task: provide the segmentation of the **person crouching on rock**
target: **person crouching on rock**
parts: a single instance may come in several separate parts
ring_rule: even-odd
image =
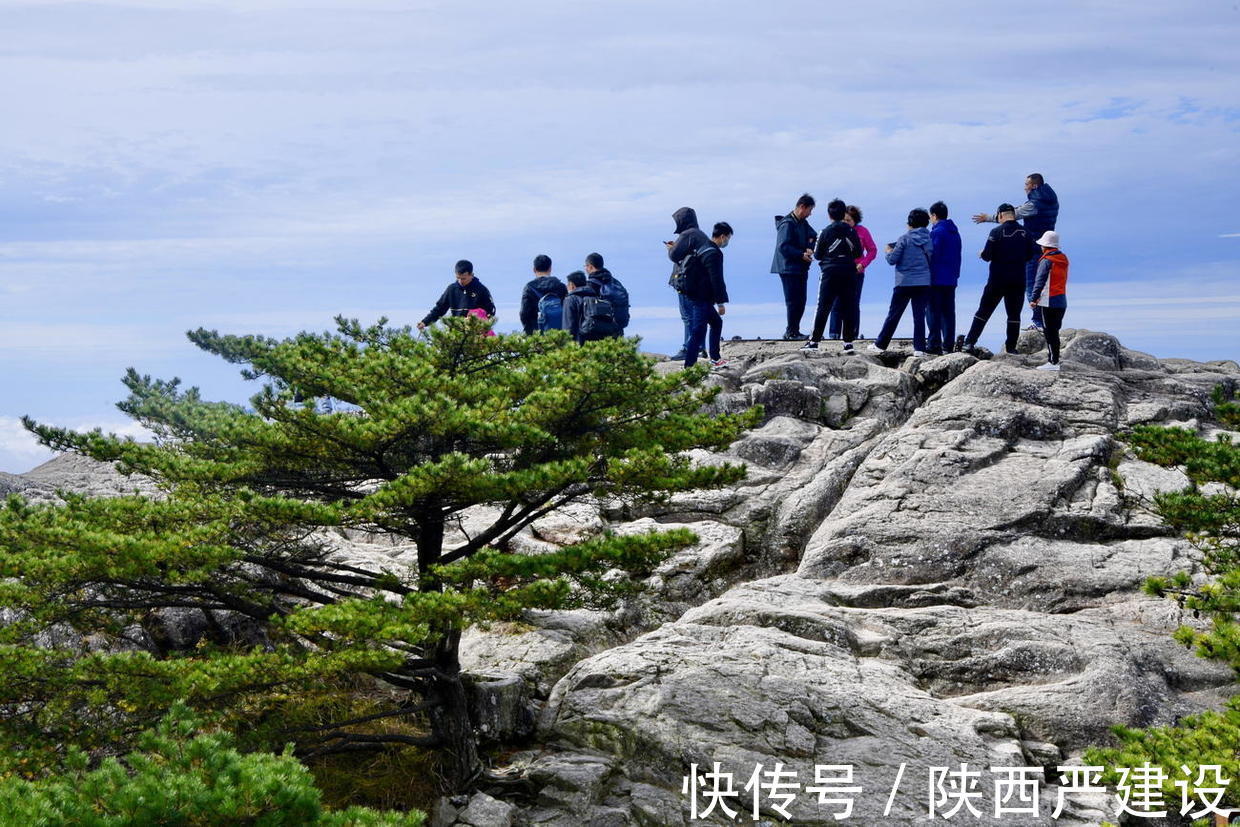
[[[1036,242],[1042,249],[1042,255],[1038,262],[1030,304],[1032,308],[1041,310],[1049,361],[1038,370],[1060,371],[1060,331],[1066,310],[1066,284],[1068,279],[1069,261],[1059,246],[1060,238],[1056,231],[1051,230],[1045,232]]]
[[[455,266],[455,282],[447,287],[432,309],[417,325],[417,330],[422,330],[450,312],[454,316],[464,316],[474,309],[479,308],[485,311],[488,317],[494,318],[496,310],[492,297],[488,289],[474,276],[472,263],[467,260],[459,260]]]

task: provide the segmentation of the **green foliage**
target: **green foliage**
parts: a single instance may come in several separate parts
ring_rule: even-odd
[[[1190,799],[1194,794],[1197,769],[1205,764],[1221,766],[1220,776],[1231,781],[1223,800],[1234,802],[1240,800],[1240,697],[1230,700],[1222,711],[1210,711],[1186,717],[1174,726],[1141,729],[1118,726],[1112,730],[1121,744],[1118,748],[1090,748],[1084,755],[1085,763],[1107,767],[1103,780],[1112,785],[1119,781],[1118,768],[1140,767],[1146,763],[1162,767],[1167,776],[1163,789],[1167,802],[1180,802],[1181,790],[1174,785],[1177,780],[1188,781]],[[1188,767],[1191,774],[1185,774],[1180,767]]]
[[[661,375],[630,339],[573,345],[564,334],[484,336],[485,322],[453,319],[424,339],[407,330],[338,319],[338,331],[282,340],[194,331],[189,338],[263,384],[248,406],[204,400],[198,390],[128,371],[128,398],[118,406],[157,435],[153,444],[25,422],[44,444],[104,460],[156,480],[162,494],[101,499],[65,495],[63,505],[35,506],[13,497],[0,510],[0,605],[14,621],[0,630],[0,746],[32,767],[57,765],[68,743],[91,749],[120,750],[177,698],[235,730],[247,726],[244,710],[277,708],[272,698],[311,697],[365,675],[378,695],[393,687],[409,696],[380,713],[408,718],[422,734],[365,732],[346,719],[292,734],[301,755],[377,746],[450,745],[458,782],[474,766],[456,652],[461,630],[472,623],[515,620],[527,609],[606,606],[636,589],[637,576],[695,538],[683,529],[638,536],[606,535],[543,555],[507,552],[508,541],[529,522],[586,495],[614,502],[664,499],[674,492],[731,484],[743,476],[743,467],[693,465],[686,451],[723,448],[761,416],[702,413],[717,389],[703,387],[704,369]],[[217,628],[189,651],[135,651],[140,629],[158,630],[164,612],[194,610],[243,618],[256,632],[246,639]],[[395,535],[417,546],[417,564],[370,568],[341,561],[332,543],[341,531]],[[487,506],[486,520],[461,544],[445,547],[445,534],[474,506]],[[328,396],[348,404],[350,410],[321,411],[312,398]]]
[[[0,822],[5,824],[82,825],[89,827],[166,824],[214,826],[219,824],[352,826],[357,827],[417,827],[425,822],[422,813],[382,812],[356,807],[334,812],[325,811],[311,773],[290,754],[240,753],[228,735],[221,733],[194,734],[199,724],[184,705],[177,704],[156,728],[138,737],[138,750],[119,759],[111,758],[92,771],[87,755],[75,747],[69,751],[65,773],[31,782],[17,777],[0,778]]]
[[[1205,628],[1184,625],[1173,634],[1176,640],[1204,657],[1220,660],[1240,672],[1240,627],[1237,623],[1240,600],[1240,449],[1226,433],[1209,441],[1186,429],[1146,426],[1135,429],[1129,440],[1139,458],[1162,466],[1182,469],[1190,481],[1188,489],[1160,494],[1153,499],[1156,511],[1168,525],[1185,534],[1201,552],[1205,579],[1181,571],[1170,577],[1151,577],[1145,584],[1146,593],[1172,598],[1195,618],[1209,620]],[[1180,800],[1173,781],[1183,777],[1181,766],[1222,765],[1222,775],[1232,780],[1225,801],[1240,802],[1240,699],[1232,699],[1224,710],[1187,717],[1175,726],[1146,729],[1114,728],[1119,748],[1090,750],[1086,756],[1087,762],[1111,767],[1110,782],[1118,780],[1113,768],[1142,766],[1146,762],[1163,768],[1168,778],[1166,789],[1168,800]],[[1221,423],[1234,427],[1240,423],[1240,407],[1220,387],[1214,391],[1215,415]]]

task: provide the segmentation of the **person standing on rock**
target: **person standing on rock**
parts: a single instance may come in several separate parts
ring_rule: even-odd
[[[685,289],[686,283],[686,267],[696,266],[697,261],[694,257],[710,240],[699,227],[695,211],[689,207],[682,207],[673,213],[676,236],[674,241],[664,242],[674,267],[669,283],[676,290],[680,316],[683,324],[684,336],[681,348],[670,360],[681,361],[685,359],[693,326],[692,303]]]
[[[1020,316],[1025,297],[1025,270],[1027,263],[1038,256],[1038,248],[1025,228],[1016,221],[1016,209],[1010,204],[1003,203],[995,211],[1002,224],[990,232],[985,245],[978,257],[989,263],[989,275],[969,331],[965,338],[964,349],[972,352],[989,318],[1000,302],[1004,303],[1007,316],[1005,352],[1015,354],[1020,330]]]
[[[728,363],[721,357],[720,346],[725,305],[729,300],[723,273],[723,259],[722,248],[727,246],[733,234],[732,227],[726,222],[715,223],[711,236],[696,252],[685,259],[685,293],[690,303],[691,319],[691,332],[685,351],[684,366],[689,367],[695,365],[699,354],[705,344],[713,367],[720,368]]]
[[[465,316],[471,310],[478,308],[484,309],[488,317],[494,318],[496,309],[489,290],[474,276],[472,263],[467,260],[459,260],[455,266],[455,282],[447,287],[432,309],[417,325],[417,330],[422,330],[448,313],[454,316]]]
[[[1028,199],[1014,211],[1017,220],[1023,220],[1023,226],[1032,239],[1039,239],[1045,232],[1055,230],[1059,209],[1057,194],[1045,181],[1041,173],[1032,173],[1026,177],[1023,185]],[[1037,257],[1027,262],[1025,274],[1026,300],[1033,302],[1033,285],[1036,274]],[[977,223],[1001,221],[996,214],[979,213],[973,216],[973,220]],[[1043,327],[1042,307],[1036,307],[1033,312],[1032,327],[1038,329]]]
[[[1059,233],[1047,230],[1036,242],[1042,249],[1042,256],[1038,259],[1032,298],[1030,304],[1035,310],[1041,308],[1048,354],[1048,362],[1037,369],[1056,372],[1060,370],[1060,331],[1066,310],[1066,285],[1068,278],[1069,260],[1059,247],[1060,243]]]
[[[533,263],[534,278],[526,284],[522,292],[519,315],[519,319],[526,334],[562,327],[562,303],[567,293],[566,285],[551,274],[552,263],[550,257],[543,255],[537,255]]]
[[[857,301],[857,259],[864,252],[856,230],[846,219],[847,209],[845,202],[837,198],[831,201],[827,207],[830,223],[818,237],[814,257],[820,262],[821,274],[816,311],[810,339],[802,349],[816,350],[823,335],[832,308],[837,304],[841,305],[843,346],[844,353],[851,353],[856,336],[859,312]]]
[[[845,221],[852,225],[857,234],[864,252],[856,261],[856,287],[858,312],[866,268],[877,258],[877,248],[872,236],[866,227],[862,225],[862,213],[858,206],[848,205],[846,209]],[[828,339],[841,339],[842,324],[841,301],[837,300],[831,312],[828,327]],[[861,337],[858,318],[857,339]]]
[[[614,310],[609,301],[601,297],[597,288],[588,281],[587,274],[582,271],[573,271],[566,276],[568,294],[563,304],[563,327],[578,344],[620,335],[620,328],[614,319]]]
[[[807,298],[808,273],[816,238],[813,227],[807,222],[815,206],[815,199],[806,192],[797,201],[789,215],[776,217],[777,237],[771,272],[780,275],[786,307],[786,328],[782,337],[786,340],[802,340],[808,338],[799,331],[804,312]]]
[[[962,244],[959,232],[955,224],[948,216],[948,209],[944,202],[938,200],[929,208],[930,222],[930,234],[933,250],[931,256],[931,279],[927,308],[927,354],[940,355],[952,349],[956,334],[955,307],[955,295],[960,273],[962,258]]]
[[[907,232],[893,244],[887,244],[885,250],[887,262],[895,267],[895,283],[887,317],[877,338],[867,347],[867,352],[877,354],[884,352],[891,340],[907,306],[912,303],[914,328],[913,357],[925,356],[925,321],[927,302],[931,281],[931,264],[933,244],[929,230],[930,216],[924,208],[915,208],[907,215]]]

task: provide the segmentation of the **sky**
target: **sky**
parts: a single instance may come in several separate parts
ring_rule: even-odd
[[[784,327],[779,280],[769,273],[776,215],[788,212],[801,191],[858,204],[879,245],[899,237],[909,209],[944,199],[964,236],[965,260],[956,313],[970,318],[987,271],[975,257],[990,225],[974,225],[967,216],[1022,197],[1024,175],[1040,171],[1059,194],[1062,245],[1072,261],[1066,326],[1106,330],[1139,351],[1205,360],[1240,356],[1240,2],[853,3],[646,2],[297,0],[0,0],[0,410],[0,471],[23,472],[51,456],[22,429],[20,419],[141,434],[117,409],[125,368],[201,387],[207,397],[242,402],[256,390],[231,366],[194,348],[183,333],[197,327],[277,336],[331,328],[334,315],[415,324],[451,280],[454,261],[467,257],[498,301],[498,330],[517,327],[517,302],[535,254],[547,253],[562,277],[596,250],[632,294],[635,332],[650,351],[672,353],[682,335],[664,249],[677,207],[693,206],[704,226],[726,219],[737,230],[724,265],[731,299],[723,334],[775,337]],[[860,332],[875,336],[890,296],[892,269],[879,261],[867,273]],[[996,317],[980,342],[995,348],[1003,333]]]

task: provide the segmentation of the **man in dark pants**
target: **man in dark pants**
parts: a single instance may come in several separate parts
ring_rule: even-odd
[[[676,289],[676,278],[684,275],[683,270],[687,258],[710,244],[710,238],[699,228],[695,211],[689,207],[681,207],[672,214],[675,224],[676,240],[664,243],[668,251],[668,256],[674,265],[671,283]],[[685,361],[688,346],[693,327],[693,303],[684,288],[677,288],[679,311],[684,330],[684,339],[678,352],[671,357],[672,361]]]
[[[1055,230],[1059,208],[1057,195],[1040,173],[1032,173],[1026,177],[1023,185],[1028,199],[1015,210],[1015,218],[1023,221],[1023,226],[1033,240],[1040,239],[1045,232]],[[1033,285],[1036,277],[1037,265],[1037,255],[1027,263],[1025,271],[1026,293],[1026,301],[1033,301]],[[1034,307],[1032,325],[1038,329],[1043,329],[1042,307]],[[997,216],[979,212],[973,218],[976,223],[999,220]]]
[[[939,355],[952,349],[956,333],[955,308],[955,295],[960,273],[962,244],[959,232],[955,224],[948,216],[948,207],[941,201],[937,201],[929,207],[930,235],[932,244],[931,265],[931,278],[926,318],[928,331],[927,354]]]
[[[802,340],[807,337],[799,331],[806,303],[809,266],[812,259],[815,236],[814,231],[807,221],[815,206],[815,200],[807,192],[798,199],[794,208],[788,215],[776,218],[777,233],[776,246],[771,271],[781,278],[787,313],[787,321],[783,339]]]
[[[455,282],[447,287],[432,309],[416,326],[419,331],[450,312],[454,316],[465,316],[471,309],[482,308],[490,318],[495,316],[496,309],[489,290],[474,276],[472,263],[467,260],[459,260],[455,266]]]
[[[971,326],[964,343],[965,349],[971,351],[976,344],[989,318],[1000,302],[1004,303],[1007,316],[1005,347],[1006,353],[1015,353],[1020,330],[1020,314],[1025,301],[1025,269],[1028,261],[1037,259],[1039,251],[1032,237],[1016,220],[1014,206],[1004,203],[995,211],[1001,225],[991,231],[979,257],[990,264],[988,279]]]
[[[724,278],[722,248],[726,247],[733,234],[732,228],[726,221],[714,224],[712,236],[698,248],[688,262],[685,293],[690,303],[691,315],[691,330],[684,361],[685,367],[693,367],[705,343],[713,367],[724,367],[727,363],[720,354],[720,344],[725,306],[729,299]]]
[[[832,221],[819,237],[814,255],[820,263],[822,272],[812,334],[803,349],[815,350],[822,338],[832,308],[838,301],[841,309],[843,348],[844,353],[853,353],[853,343],[856,337],[859,316],[856,259],[862,252],[861,242],[853,226],[845,221],[846,203],[836,198],[828,204],[828,215]]]

